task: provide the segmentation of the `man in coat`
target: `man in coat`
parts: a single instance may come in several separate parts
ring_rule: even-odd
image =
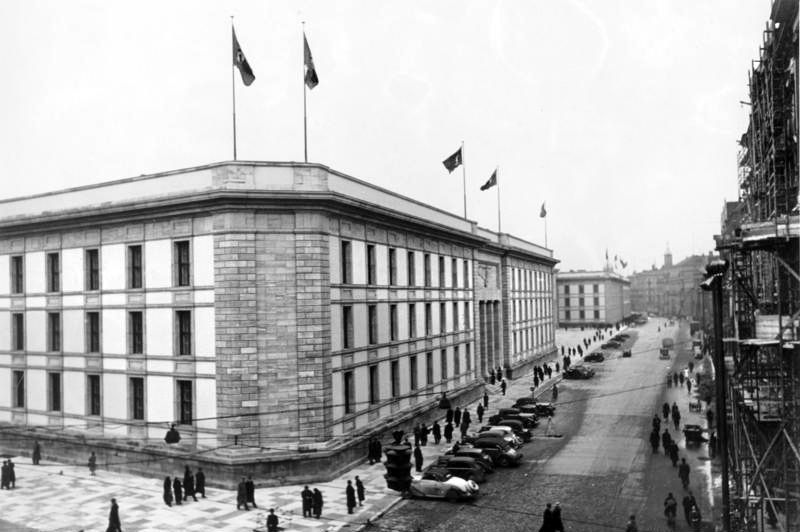
[[[428,436],[429,432],[430,432],[425,423],[421,423],[420,426],[420,439],[421,445],[426,446],[427,444]]]
[[[268,515],[266,520],[267,532],[278,532],[278,527],[279,521],[277,515],[275,515],[274,511],[275,510],[271,508]]]
[[[444,430],[444,437],[447,443],[451,443],[453,432],[453,425],[449,422],[445,425]]]
[[[165,503],[168,507],[172,507],[173,498],[172,487],[172,483],[170,477],[166,476],[164,481],[163,488],[163,499]]]
[[[488,408],[489,399],[488,392],[485,391],[483,397],[483,404],[484,408]]]
[[[185,468],[183,480],[184,500],[185,501],[191,496],[196,503],[197,499],[195,494],[194,477],[188,465]]]
[[[307,485],[306,485],[301,493],[303,517],[312,517],[313,494]]]
[[[485,410],[483,405],[479,403],[476,409],[476,411],[479,423],[482,423],[484,412]]]
[[[441,428],[439,424],[435,421],[432,426],[431,432],[434,439],[434,443],[437,445],[440,443],[442,435],[441,432]]]
[[[564,527],[561,516],[561,510],[560,503],[556,502],[552,512],[552,516],[553,530],[557,532],[564,532]]]
[[[8,460],[8,482],[11,489],[15,488],[15,484],[16,478],[13,460],[10,457]]]
[[[182,505],[182,485],[180,479],[176,476],[173,481],[173,489],[175,501],[175,505]]]
[[[257,508],[257,504],[255,502],[254,498],[255,492],[255,488],[254,483],[252,479],[252,475],[248,475],[248,477],[245,483],[246,492],[246,496],[247,502],[251,504],[255,508]]]
[[[672,463],[673,467],[677,467],[678,458],[679,458],[678,448],[678,444],[673,440],[669,448],[665,450],[668,454]]]
[[[446,423],[451,423],[453,422],[454,412],[452,408],[448,408],[446,414],[446,420],[445,418]]]
[[[352,485],[352,481],[348,480],[346,490],[346,503],[348,510],[348,514],[352,514],[354,509],[356,505],[356,500],[355,491]],[[419,449],[419,446],[416,447]]]
[[[420,446],[417,444],[414,449],[414,456],[416,471],[421,473],[423,462],[423,455]]]
[[[668,428],[665,428],[662,434],[662,445],[664,449],[668,449],[671,444],[672,440],[671,436],[669,433]]]
[[[195,476],[195,492],[201,494],[202,498],[206,498],[205,491],[205,476],[202,468],[198,468],[198,472]]]
[[[111,498],[111,507],[109,515],[109,521],[108,526],[106,532],[121,532],[121,524],[119,514],[119,509],[115,498]]]
[[[9,489],[9,477],[7,460],[3,460],[2,467],[0,471],[0,489]]]
[[[453,417],[453,423],[455,427],[459,427],[461,421],[461,417],[462,415],[460,407],[456,407]]]
[[[684,489],[688,489],[689,484],[690,466],[686,463],[686,459],[682,457],[680,466],[678,468],[678,475],[682,482]]]
[[[552,519],[552,513],[551,504],[547,503],[545,509],[543,513],[543,517],[542,524],[538,532],[552,532],[554,531]]]
[[[650,435],[650,443],[654,454],[658,452],[660,437],[658,431],[654,428]],[[665,451],[666,453],[666,448]]]
[[[245,510],[249,511],[249,507],[247,503],[247,491],[245,478],[241,476],[241,479],[237,487],[237,510],[239,510],[243,505]]]
[[[313,497],[312,504],[313,514],[315,518],[320,518],[322,512],[323,504],[323,498],[322,494],[319,489],[315,488],[313,492]]]
[[[685,517],[687,524],[691,526],[691,516],[693,507],[696,505],[696,501],[691,491],[689,491],[687,495],[683,498],[682,503],[683,508]]]
[[[506,394],[507,383],[506,383],[505,379],[502,379],[500,384],[502,395],[505,396]]]
[[[33,465],[39,465],[39,464],[41,457],[41,447],[38,441],[39,440],[35,440],[32,455],[32,459]]]
[[[365,488],[363,483],[360,479],[359,476],[355,476],[356,489],[358,500],[358,505],[362,507],[362,504],[365,499]]]

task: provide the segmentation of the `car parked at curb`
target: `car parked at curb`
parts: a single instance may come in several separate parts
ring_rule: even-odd
[[[514,407],[524,413],[534,413],[539,417],[550,417],[554,415],[556,407],[549,402],[538,402],[534,397],[524,397],[517,399]]]
[[[512,431],[514,435],[521,439],[523,443],[530,442],[533,436],[530,430],[524,426],[524,424],[514,419],[500,419],[496,426],[501,427],[509,427]]]
[[[602,352],[594,352],[589,354],[584,357],[584,361],[591,362],[603,362],[605,359],[605,354]]]
[[[504,445],[508,445],[514,448],[518,448],[522,445],[521,441],[509,430],[507,431],[493,430],[489,430],[468,435],[462,439],[463,443],[471,444],[474,446],[477,441],[482,440],[491,440]]]
[[[603,343],[601,346],[602,349],[616,349],[622,346],[621,342],[616,341],[614,340],[610,340],[610,341]]]
[[[490,456],[495,464],[500,467],[506,467],[519,464],[524,455],[519,451],[501,441],[489,438],[479,438],[472,444],[474,448],[479,448]]]
[[[566,379],[580,380],[583,379],[589,379],[593,377],[595,373],[593,369],[582,366],[573,366],[564,372],[563,377]]]
[[[431,469],[436,468],[443,468],[455,476],[468,480],[473,480],[479,484],[486,481],[486,471],[483,466],[473,459],[468,457],[461,457],[450,455],[444,455],[438,457],[436,461],[430,467]]]
[[[481,427],[478,432],[478,438],[481,434],[494,433],[502,434],[504,438],[511,436],[516,447],[520,447],[525,441],[522,435],[516,433],[515,429],[508,425],[503,425],[498,424],[494,425],[486,425]]]
[[[412,479],[409,489],[409,494],[414,497],[433,498],[442,498],[451,502],[455,502],[461,499],[474,499],[479,494],[479,488],[477,482],[462,479],[453,475],[445,470],[439,469],[440,470],[429,471],[424,474],[422,478],[416,478]]]
[[[471,446],[464,445],[460,445],[457,447],[452,447],[445,452],[445,455],[448,455],[472,458],[483,466],[487,473],[492,473],[494,470],[494,463],[489,455],[482,450]]]

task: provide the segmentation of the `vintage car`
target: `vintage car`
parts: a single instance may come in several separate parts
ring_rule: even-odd
[[[624,358],[629,358],[632,356],[632,352],[629,348],[628,350],[623,351],[622,356]]]
[[[533,413],[540,417],[550,417],[554,415],[555,411],[555,407],[550,402],[537,402],[536,399],[529,397],[525,397],[517,400],[514,407],[524,413]]]
[[[709,440],[703,436],[703,429],[700,425],[692,424],[685,424],[683,430],[685,438],[686,445],[699,444],[703,443]]]
[[[472,458],[483,466],[487,473],[492,473],[494,470],[494,463],[491,457],[481,449],[466,445],[453,446],[445,452],[445,455],[468,457]]]
[[[436,461],[431,465],[430,469],[440,467],[445,469],[455,476],[468,480],[472,480],[480,484],[486,481],[486,476],[487,472],[482,465],[472,458],[466,457],[461,457],[450,455],[444,455],[438,457]]]
[[[522,444],[521,440],[514,435],[509,427],[507,431],[493,430],[489,430],[465,436],[462,440],[463,443],[470,444],[474,447],[479,440],[490,440],[501,444],[510,446],[514,448],[519,448]]]
[[[582,366],[574,366],[563,372],[563,377],[566,379],[589,379],[593,377],[595,373],[593,369]]]
[[[603,362],[605,359],[605,353],[599,351],[588,354],[584,357],[584,361],[591,362]]]
[[[483,426],[478,430],[477,437],[480,437],[485,434],[491,434],[502,435],[509,443],[518,448],[525,442],[523,436],[516,433],[514,429],[509,425],[493,424],[495,425],[487,425]],[[508,439],[509,435],[513,439]]]
[[[478,438],[471,446],[480,449],[491,457],[495,465],[502,467],[507,467],[511,465],[518,465],[523,456],[521,452],[508,445],[501,440],[489,438]]]
[[[669,350],[668,348],[661,347],[659,353],[659,358],[663,360],[667,360],[670,359]]]
[[[459,478],[442,469],[427,471],[422,478],[413,478],[408,491],[411,496],[417,497],[434,498],[443,498],[451,502],[455,502],[461,499],[473,499],[479,494],[479,488],[476,482]]]
[[[603,343],[601,346],[602,349],[615,349],[619,348],[622,344],[619,342],[614,340],[610,340],[610,341]]]
[[[509,427],[512,431],[514,435],[521,439],[523,443],[530,442],[533,436],[530,430],[521,422],[515,419],[508,419],[502,418],[497,420],[496,425],[492,425],[492,427]],[[490,417],[490,423],[493,423]]]
[[[516,408],[501,408],[496,415],[490,416],[488,419],[489,424],[496,425],[502,423],[497,423],[497,420],[502,419],[511,419],[519,421],[527,428],[534,428],[538,426],[538,416],[534,413],[526,413]]]

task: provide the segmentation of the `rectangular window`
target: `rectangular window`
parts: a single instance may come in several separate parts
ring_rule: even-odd
[[[452,324],[454,332],[459,330],[459,321],[458,302],[453,301],[452,306]]]
[[[418,385],[418,375],[417,360],[418,360],[416,355],[412,355],[409,359],[409,375],[410,389],[413,390],[417,389]]]
[[[193,390],[192,381],[184,380],[177,380],[178,396],[178,403],[179,423],[185,425],[193,425]]]
[[[176,271],[176,286],[190,286],[191,280],[190,269],[191,271],[190,250],[189,241],[178,241],[174,243],[174,247]]]
[[[458,346],[454,346],[453,359],[453,366],[454,376],[458,376],[460,373],[460,354]]]
[[[58,253],[48,253],[46,262],[47,276],[47,292],[58,292],[60,289],[60,258]]]
[[[471,372],[472,367],[471,350],[471,344],[465,344],[465,360],[466,370],[467,372]]]
[[[347,349],[353,347],[353,323],[352,306],[342,306],[342,348]]]
[[[413,338],[417,337],[416,316],[416,305],[413,303],[409,304],[408,324],[409,334],[409,338]]]
[[[341,255],[340,259],[341,273],[341,282],[344,284],[352,284],[352,266],[351,241],[342,240],[340,248]]]
[[[390,341],[396,341],[398,338],[397,305],[395,304],[391,304],[389,309],[390,311]]]
[[[61,373],[48,373],[48,379],[49,411],[61,411]]]
[[[343,373],[344,408],[345,414],[349,414],[354,412],[355,402],[355,395],[353,371],[347,371]]]
[[[410,286],[416,286],[415,267],[415,252],[409,251],[407,254],[407,278],[408,276],[407,285]]]
[[[600,314],[599,310],[595,310],[593,311],[594,315],[594,319],[598,319],[600,318]]]
[[[54,312],[48,314],[48,351],[59,351],[61,347],[60,318],[60,313]]]
[[[442,334],[446,333],[446,304],[440,301],[439,307],[439,311],[440,333]]]
[[[470,284],[469,279],[469,264],[467,260],[463,260],[463,279],[462,283],[464,288],[469,288]]]
[[[18,408],[25,408],[25,376],[24,371],[15,370],[13,373],[13,399],[14,397],[13,407]]]
[[[579,313],[579,318],[581,319],[585,319],[585,312],[584,310],[580,310]]]
[[[377,283],[376,278],[376,268],[375,245],[366,245],[367,255],[367,285],[373,285]]]
[[[100,375],[87,375],[88,410],[90,416],[101,416],[101,400]]]
[[[454,289],[458,287],[457,277],[458,272],[457,259],[451,257],[451,285]]]
[[[129,379],[130,387],[131,409],[131,418],[135,420],[144,420],[145,416],[144,415],[144,379],[141,377],[132,377]]]
[[[129,349],[131,354],[139,354],[143,353],[144,332],[143,329],[143,313],[140,311],[129,312]]]
[[[467,300],[465,303],[464,301],[464,321],[466,331],[471,329],[471,319],[470,304]]]
[[[176,312],[176,324],[177,338],[176,336],[177,348],[176,350],[178,355],[192,355],[192,320],[191,311],[181,310]]]
[[[85,253],[85,287],[87,291],[99,290],[100,286],[100,274],[99,253],[99,249],[88,249]]]
[[[425,253],[423,258],[424,260],[424,287],[430,287],[432,282],[431,277],[431,267],[430,254]]]
[[[565,284],[564,287],[564,294],[569,294],[570,292],[570,285]]]
[[[378,343],[378,330],[377,309],[377,305],[368,305],[368,336],[369,344],[373,345]]]
[[[100,352],[100,316],[99,312],[86,312],[86,351],[90,353],[95,353]]]
[[[426,384],[429,386],[433,384],[433,353],[429,351],[426,355]]]
[[[24,269],[23,256],[11,256],[11,286],[13,294],[20,294],[24,292]]]
[[[369,400],[370,404],[378,404],[380,396],[379,393],[379,378],[378,365],[370,365],[369,368]]]
[[[584,284],[583,286],[582,284],[578,286],[579,294],[584,294]]]
[[[135,289],[142,288],[142,245],[132,245],[128,247],[128,288]]]
[[[445,287],[445,261],[444,257],[440,256],[438,258],[438,273],[439,287]]]
[[[24,315],[21,313],[15,313],[11,315],[12,321],[12,350],[21,351],[25,349]]]
[[[391,391],[391,397],[396,398],[400,393],[399,363],[397,360],[395,360],[390,362]]]
[[[599,306],[599,297],[594,297],[593,300],[593,305],[595,306]]]
[[[597,284],[593,284],[593,291],[594,293],[598,293],[599,291],[599,285]]]
[[[396,253],[396,249],[390,248],[388,251],[389,286],[393,286],[397,284],[397,270]]]
[[[564,298],[564,307],[567,308],[570,306],[570,298]]]
[[[447,352],[446,348],[440,351],[440,362],[441,376],[441,380],[447,380],[448,375]]]
[[[425,321],[425,335],[429,337],[432,333],[432,319],[431,304],[426,302],[424,309],[425,315],[424,317]]]

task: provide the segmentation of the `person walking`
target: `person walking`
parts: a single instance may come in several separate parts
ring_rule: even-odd
[[[273,507],[271,508],[267,517],[266,522],[267,532],[278,532],[279,518],[275,515]]]
[[[689,484],[690,466],[686,463],[686,459],[682,457],[681,462],[678,468],[678,474],[681,481],[684,489],[688,489]]]
[[[88,460],[88,467],[92,476],[96,476],[96,457],[95,452],[91,452],[91,454]]]
[[[533,382],[534,386],[532,387],[537,388],[539,385],[539,379],[538,372],[535,371],[534,374]]]
[[[418,444],[414,449],[414,453],[415,467],[417,472],[421,472],[423,463],[423,454]]]
[[[677,372],[674,372],[673,375],[673,386],[676,387],[678,386],[679,382],[679,376]],[[682,380],[681,383],[682,385]]]
[[[712,432],[709,437],[708,448],[709,458],[714,459],[716,455],[717,441],[716,434]]]
[[[457,406],[454,412],[453,419],[454,428],[455,427],[459,427],[459,426],[461,422],[462,413],[460,407]]]
[[[374,437],[370,437],[368,441],[367,448],[367,456],[369,464],[369,465],[373,465],[375,463],[374,456],[374,443],[375,439]]]
[[[306,485],[301,493],[302,509],[303,513],[303,517],[312,517],[313,499],[313,494],[307,485]]]
[[[676,442],[672,441],[668,449],[665,449],[665,453],[667,453],[672,463],[673,468],[677,467],[679,457],[678,450],[678,446]]]
[[[652,425],[654,430],[658,433],[660,433],[661,423],[661,421],[657,414],[653,417]]]
[[[414,440],[414,444],[417,445],[420,443],[421,439],[421,428],[420,423],[418,423],[414,426],[413,430]]]
[[[552,402],[556,402],[558,398],[558,392],[559,392],[557,384],[554,384],[552,388]]]
[[[635,515],[632,514],[626,524],[625,532],[638,532],[638,529],[635,518]]]
[[[356,489],[358,500],[358,506],[362,506],[365,499],[365,488],[363,483],[360,479],[358,475],[356,475],[355,478]]]
[[[673,422],[675,430],[678,430],[680,426],[681,415],[676,405],[673,406],[672,414]]]
[[[195,493],[194,476],[191,471],[188,465],[186,465],[185,468],[183,480],[184,497],[184,501],[188,500],[188,497],[192,497],[195,502],[197,502],[196,494]]]
[[[466,437],[470,424],[467,417],[467,419],[462,419],[462,422],[460,427],[461,435],[461,439],[463,442]]]
[[[434,442],[437,446],[440,442],[442,437],[440,425],[435,421],[432,426],[431,432],[434,439]]]
[[[39,464],[41,457],[41,447],[38,441],[39,440],[35,440],[32,455],[32,461],[33,465],[39,465]]]
[[[445,419],[446,423],[452,423],[453,421],[454,416],[454,412],[452,408],[448,408],[446,412],[446,417]]]
[[[420,424],[420,437],[421,445],[425,446],[427,445],[429,430],[424,422]]]
[[[691,526],[692,513],[692,509],[696,506],[696,501],[691,491],[690,491],[683,497],[682,504],[683,507],[686,523]]]
[[[484,412],[484,407],[483,405],[479,403],[476,409],[476,413],[478,418],[479,423],[482,423]]]
[[[173,481],[173,486],[174,500],[176,505],[182,505],[182,485],[180,479],[176,476]]]
[[[253,508],[257,508],[257,505],[254,499],[255,493],[255,487],[254,482],[252,479],[252,475],[248,475],[246,482],[245,480],[246,495],[246,499],[248,503],[252,504]]]
[[[348,479],[346,490],[346,503],[348,511],[348,514],[352,514],[355,507],[356,503],[355,491],[352,485],[352,481]],[[415,448],[419,449],[419,445]]]
[[[105,532],[121,532],[121,523],[119,515],[119,508],[115,498],[112,498],[108,521],[108,526]]]
[[[462,432],[467,432],[465,431],[467,430],[463,429],[463,425],[465,425],[469,426],[471,423],[471,416],[468,409],[465,408],[462,414],[461,425],[462,423]]]
[[[506,383],[505,379],[502,379],[500,384],[502,395],[505,396],[506,394],[507,383]]]
[[[237,486],[237,511],[243,506],[246,511],[249,511],[250,509],[247,503],[247,491],[245,479],[243,476]]]
[[[8,460],[8,481],[10,486],[10,490],[15,488],[16,475],[15,474],[15,465],[10,457]]]
[[[564,527],[561,516],[561,510],[560,503],[556,502],[552,512],[552,518],[553,530],[557,532],[564,532]]]
[[[7,460],[3,460],[2,467],[0,470],[0,489],[9,489],[9,479],[8,464]]]
[[[670,412],[670,408],[668,403],[666,401],[662,406],[662,414],[665,421],[668,420]]]
[[[551,503],[547,503],[545,509],[543,513],[542,524],[538,532],[552,532],[556,529],[553,528]]]
[[[205,491],[205,476],[202,468],[198,468],[198,471],[195,476],[195,492],[200,493],[202,498],[206,498]]]
[[[709,429],[713,427],[714,415],[714,414],[713,410],[709,409],[708,408],[706,412],[706,416],[708,427]]]
[[[483,397],[483,404],[484,408],[488,408],[489,399],[488,392],[485,391]]]
[[[675,518],[677,511],[677,502],[671,492],[669,492],[668,495],[664,501],[664,513],[667,520],[668,526],[672,529],[675,525]]]
[[[683,371],[682,371],[678,373],[678,380],[680,385],[683,386],[685,379],[685,377]]]
[[[692,387],[692,379],[687,377],[686,381],[687,391],[688,394],[691,395]]]
[[[315,518],[319,519],[321,515],[323,506],[323,498],[322,494],[319,489],[315,488],[313,491],[312,500],[312,506],[313,514]]]
[[[671,435],[669,433],[668,428],[665,428],[662,434],[662,446],[665,450],[668,449],[672,441]]]
[[[660,438],[658,431],[654,428],[650,435],[650,443],[654,454],[658,453]]]
[[[164,480],[163,487],[163,499],[165,503],[168,507],[172,507],[173,498],[171,478],[167,475]]]
[[[445,425],[444,430],[444,437],[447,443],[450,444],[452,439],[453,432],[453,428],[452,424],[449,422]]]

